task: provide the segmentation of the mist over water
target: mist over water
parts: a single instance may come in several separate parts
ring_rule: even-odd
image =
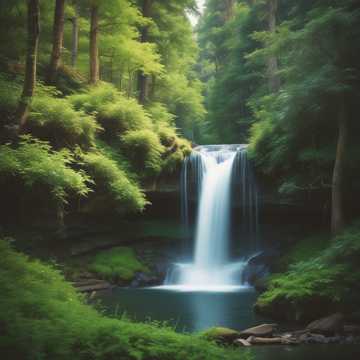
[[[197,291],[235,291],[245,286],[242,282],[241,275],[246,263],[245,256],[250,254],[244,254],[244,258],[237,261],[232,261],[230,255],[230,234],[232,205],[237,193],[241,203],[243,227],[256,238],[258,202],[256,186],[251,176],[245,145],[223,145],[219,146],[204,146],[196,148],[189,158],[185,160],[181,177],[182,197],[182,216],[187,235],[189,232],[189,199],[191,195],[197,197],[198,203],[194,241],[193,263],[177,263],[170,269],[164,285],[166,289]],[[256,240],[253,240],[253,251],[257,248]]]

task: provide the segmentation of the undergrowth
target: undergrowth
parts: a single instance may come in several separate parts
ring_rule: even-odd
[[[1,326],[0,349],[3,358],[20,359],[88,360],[93,359],[166,360],[249,359],[248,353],[240,350],[226,350],[195,335],[185,335],[176,333],[171,329],[153,324],[136,323],[126,319],[117,319],[106,317],[85,303],[83,297],[79,295],[69,283],[65,282],[59,271],[14,251],[5,241],[0,241],[0,284],[1,288],[0,305],[0,320]]]

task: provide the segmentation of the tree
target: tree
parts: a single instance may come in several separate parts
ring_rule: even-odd
[[[25,70],[25,76],[22,94],[19,103],[15,116],[19,125],[19,132],[21,132],[26,122],[28,116],[30,103],[34,93],[36,82],[36,76],[37,60],[40,29],[40,25],[39,21],[40,17],[40,11],[39,0],[27,0],[27,27],[28,31],[27,38],[27,50]]]
[[[95,2],[91,4],[90,11],[90,18],[91,16],[90,25],[90,76],[89,80],[90,84],[96,84],[99,80],[99,52],[98,45],[99,23],[99,5]]]
[[[339,108],[338,121],[338,137],[335,162],[333,171],[332,184],[332,199],[331,222],[331,229],[333,236],[338,235],[344,228],[345,223],[344,216],[344,178],[346,155],[346,150],[348,146],[348,123],[346,109],[345,100],[341,100]]]
[[[278,74],[278,62],[275,54],[270,55],[268,60],[267,67],[269,82],[269,88],[270,92],[277,92],[280,88],[280,80]],[[274,34],[276,31],[276,25],[277,21],[276,19],[278,8],[278,0],[268,0],[268,29],[271,34]]]
[[[54,17],[53,34],[53,39],[52,50],[49,69],[48,80],[51,84],[55,81],[58,69],[60,65],[64,33],[64,28],[65,6],[65,0],[56,0]]]
[[[148,77],[144,72],[140,71],[138,75],[138,83],[139,97],[139,101],[141,104],[145,104],[147,100],[149,90]],[[151,16],[152,0],[143,0],[141,9],[142,11],[142,16],[145,18],[150,18]],[[149,38],[149,24],[144,24],[146,25],[142,26],[141,33],[141,38],[140,38],[142,43],[148,42]]]
[[[74,3],[74,16],[72,16],[70,20],[72,24],[72,33],[71,54],[71,62],[72,68],[76,66],[78,56],[79,38],[78,9],[78,5],[76,0]]]

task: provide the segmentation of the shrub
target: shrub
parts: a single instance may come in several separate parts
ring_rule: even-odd
[[[125,171],[119,167],[119,164],[107,157],[101,152],[90,152],[82,155],[83,162],[88,173],[94,178],[96,186],[96,193],[99,194],[104,193],[109,202],[114,203],[117,210],[122,213],[126,211],[134,212],[143,210],[147,202],[143,193],[135,182],[132,182]],[[109,203],[105,205],[109,207]]]
[[[6,74],[0,73],[0,107],[2,115],[8,116],[14,113],[16,109],[18,104],[18,100],[20,96],[22,87],[21,88],[21,83],[16,77],[15,79]]]
[[[324,315],[328,312],[340,309],[344,311],[351,311],[352,307],[350,304],[356,303],[356,299],[360,300],[360,272],[358,268],[360,257],[360,227],[359,225],[350,228],[326,246],[323,240],[321,245],[315,245],[307,241],[297,245],[285,262],[293,261],[286,272],[273,275],[269,282],[269,290],[259,297],[256,306],[259,311],[277,317],[286,316],[290,319],[306,319]],[[277,311],[281,308],[281,312]]]
[[[58,148],[65,147],[74,147],[77,145],[87,148],[94,144],[95,134],[102,129],[91,115],[86,115],[81,111],[76,111],[68,100],[46,95],[42,92],[34,98],[31,107],[31,111],[27,125],[29,131],[36,136],[42,139],[48,140]]]
[[[69,99],[74,105],[76,109],[83,110],[89,114],[95,114],[98,121],[105,130],[107,137],[112,137],[130,130],[142,129],[151,127],[151,120],[149,116],[144,110],[142,106],[138,104],[136,100],[127,98],[113,86],[109,84],[102,83],[97,86],[92,88],[85,93],[71,96]]]
[[[38,140],[29,136],[22,136],[18,147],[13,147],[10,145],[0,145],[0,173],[2,177],[8,180],[12,177],[20,178],[23,184],[27,188],[32,188],[35,184],[40,184],[44,186],[44,190],[48,189],[52,197],[59,203],[65,203],[69,193],[74,193],[81,196],[87,195],[90,190],[88,187],[90,180],[88,176],[83,172],[73,170],[70,166],[74,161],[73,155],[67,150],[62,150],[58,152],[52,151],[50,145],[46,142]]]
[[[133,162],[137,171],[144,171],[146,176],[151,176],[159,174],[162,168],[162,155],[165,150],[164,146],[160,142],[160,140],[157,134],[150,130],[137,130],[127,132],[122,138],[124,151]]]
[[[72,286],[64,281],[63,276],[56,270],[37,261],[30,260],[24,255],[14,252],[5,241],[0,241],[0,285],[2,293],[0,297],[0,315],[1,331],[0,350],[3,357],[11,359],[66,359],[83,360],[87,359],[180,360],[198,360],[201,353],[201,360],[222,359],[226,360],[248,358],[247,354],[238,350],[225,350],[195,335],[191,336],[178,334],[168,328],[149,324],[134,323],[127,319],[114,319],[103,316],[94,309],[84,303],[82,296],[78,295]]]
[[[137,258],[133,249],[126,247],[118,247],[110,250],[101,252],[95,256],[94,260],[90,265],[90,270],[94,272],[103,278],[112,281],[128,281],[134,278],[136,272],[146,272],[148,271],[147,267],[140,262]]]

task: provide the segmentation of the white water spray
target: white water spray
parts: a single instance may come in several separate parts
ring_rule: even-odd
[[[231,261],[229,254],[232,203],[235,199],[232,189],[233,182],[239,189],[243,220],[246,224],[245,229],[257,238],[257,190],[251,173],[246,155],[246,146],[242,145],[235,146],[209,146],[197,148],[185,162],[182,175],[182,212],[184,224],[189,234],[189,197],[192,195],[198,198],[198,205],[193,263],[176,263],[169,271],[163,288],[185,291],[235,291],[244,286],[241,280],[241,275],[247,260]],[[193,192],[190,191],[190,182],[193,186]],[[253,238],[252,242],[256,244]]]

